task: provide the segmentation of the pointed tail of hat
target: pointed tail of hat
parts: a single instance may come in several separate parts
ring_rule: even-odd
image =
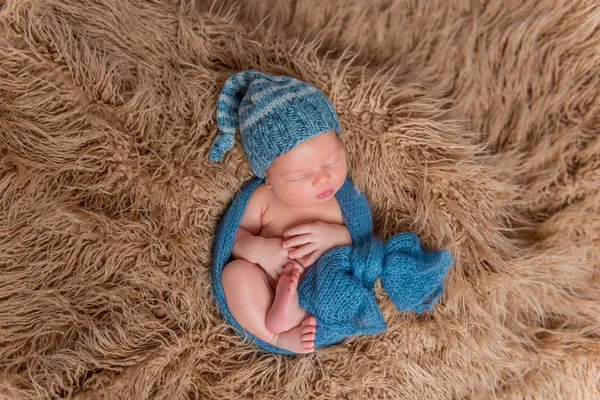
[[[220,161],[226,152],[230,150],[235,144],[235,134],[239,126],[238,112],[240,104],[246,93],[253,78],[259,72],[252,70],[248,70],[233,75],[226,81],[220,94],[217,105],[217,121],[219,132],[212,146],[209,157],[211,161]]]

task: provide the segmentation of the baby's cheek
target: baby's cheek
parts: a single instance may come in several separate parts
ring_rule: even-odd
[[[302,192],[302,194],[300,196],[306,201],[312,201],[316,197],[318,193],[315,193],[315,188],[311,186],[313,185],[308,185]]]
[[[345,180],[347,176],[347,171],[348,170],[344,169],[339,171],[338,172],[336,175],[336,183],[338,187],[341,187],[345,181]]]
[[[305,205],[311,202],[316,195],[314,193],[314,188],[310,185],[303,185],[300,187],[296,187],[290,190],[289,195],[290,204],[296,204],[300,206]]]

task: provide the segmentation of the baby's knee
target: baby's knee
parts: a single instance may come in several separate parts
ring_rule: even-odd
[[[247,272],[248,268],[252,268],[253,264],[245,260],[239,260],[239,259],[231,262],[225,266],[222,272],[222,282],[224,286],[229,286],[229,284],[234,284],[239,281],[240,277],[245,271]]]

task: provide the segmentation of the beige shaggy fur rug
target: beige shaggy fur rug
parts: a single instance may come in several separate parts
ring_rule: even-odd
[[[596,1],[451,0],[447,1],[253,0],[240,3],[236,15],[231,2],[203,3],[185,1],[104,0],[10,0],[0,4],[0,395],[7,399],[63,398],[116,399],[490,399],[600,399],[600,8]],[[421,315],[397,313],[382,291],[377,294],[390,329],[377,337],[357,337],[338,346],[297,357],[268,355],[241,341],[221,319],[211,298],[210,252],[216,224],[241,184],[252,176],[239,143],[221,164],[208,162],[208,149],[216,134],[215,107],[219,89],[230,74],[248,68],[295,76],[321,88],[334,102],[342,122],[352,177],[371,201],[377,233],[385,238],[406,229],[417,233],[432,248],[450,248],[458,261],[447,279],[446,292],[433,312]]]

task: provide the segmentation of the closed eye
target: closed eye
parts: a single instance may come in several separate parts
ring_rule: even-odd
[[[328,166],[332,166],[338,163],[340,159],[340,157],[339,157],[334,161],[330,163],[324,165]]]
[[[288,181],[290,182],[301,182],[305,180],[303,179],[305,179],[307,175],[305,175],[297,179],[291,180]]]

